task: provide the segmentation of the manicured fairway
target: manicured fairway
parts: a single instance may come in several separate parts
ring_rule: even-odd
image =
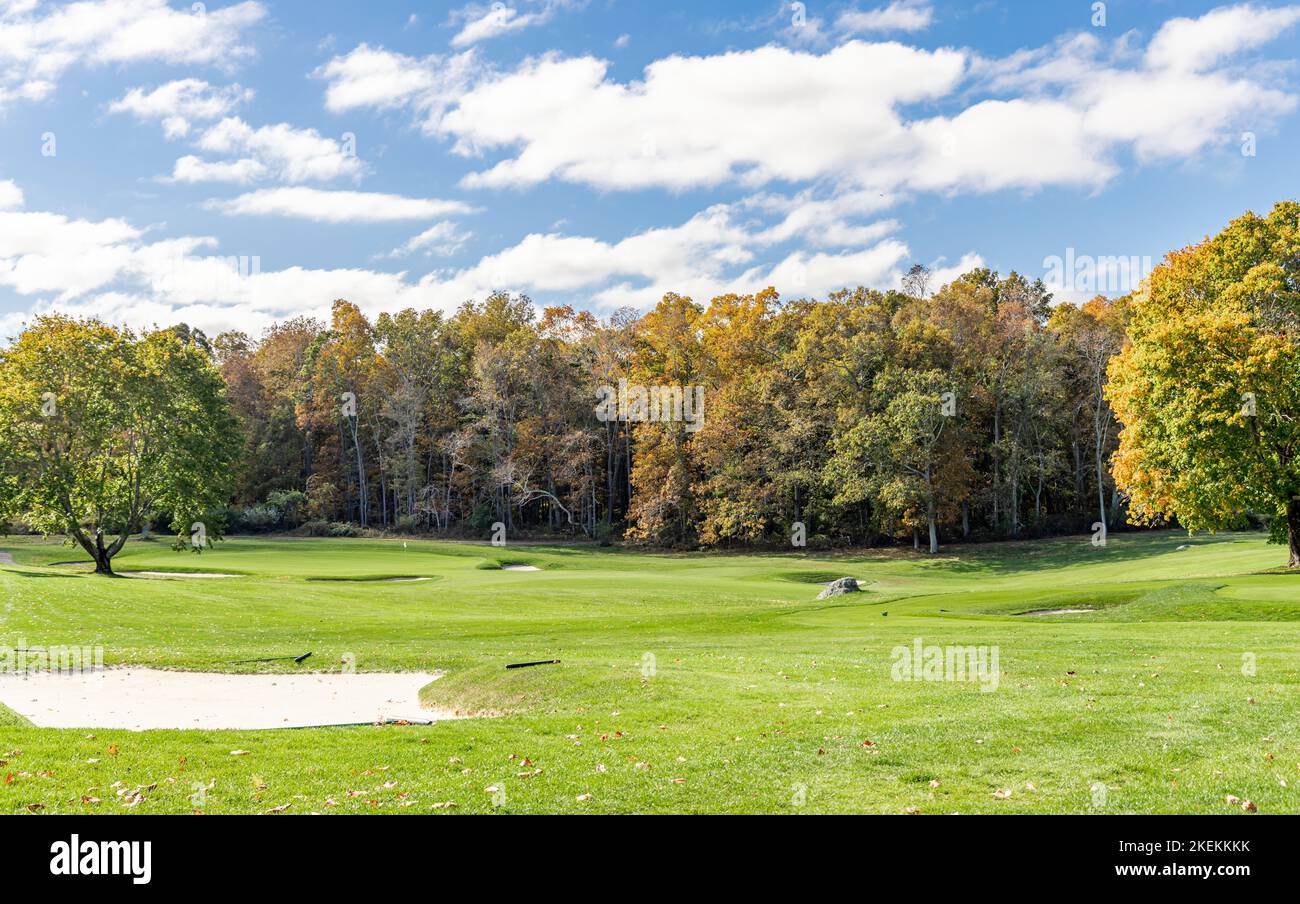
[[[1272,572],[1286,554],[1254,533],[1200,537],[1165,533],[1113,536],[1103,549],[1083,538],[950,549],[935,559],[911,554],[648,555],[593,547],[511,547],[400,540],[231,540],[200,557],[172,552],[165,542],[131,543],[115,563],[118,570],[238,573],[227,579],[99,578],[83,567],[48,564],[84,557],[58,544],[0,538],[16,565],[0,565],[0,645],[103,645],[106,662],[206,671],[342,669],[347,659],[360,671],[446,671],[423,692],[428,704],[502,715],[440,724],[250,732],[55,730],[29,728],[0,706],[0,812],[191,812],[198,804],[207,812],[615,812],[1243,812],[1225,796],[1253,800],[1261,813],[1300,812],[1300,576]],[[893,681],[891,649],[926,644],[997,646],[1001,671],[996,691],[982,692],[978,682]],[[818,580],[858,577],[868,592],[817,602]],[[310,651],[308,663],[231,666],[227,661]],[[562,664],[507,671],[507,662],[554,658]],[[1097,609],[1068,615],[1017,615],[1027,610]],[[536,565],[540,571],[501,571],[502,563]]]

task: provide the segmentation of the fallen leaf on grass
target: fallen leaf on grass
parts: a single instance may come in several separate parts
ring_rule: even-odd
[[[1013,793],[1011,789],[998,789],[993,792],[992,795],[995,799],[1004,800],[1012,798]]]
[[[592,796],[590,793],[585,793],[580,795],[575,798],[579,802],[590,800]]]

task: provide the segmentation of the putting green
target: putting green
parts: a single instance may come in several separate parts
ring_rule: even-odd
[[[115,563],[118,570],[239,574],[239,580],[106,579],[86,573],[60,544],[0,539],[16,564],[0,566],[0,644],[103,646],[104,662],[201,671],[444,672],[422,692],[427,705],[503,716],[404,727],[212,732],[33,729],[0,710],[0,812],[190,812],[259,812],[288,804],[290,812],[906,812],[1241,812],[1225,796],[1253,800],[1261,812],[1300,812],[1300,577],[1273,572],[1285,553],[1252,533],[1193,538],[1171,533],[1112,535],[1107,547],[1092,547],[1089,537],[947,549],[935,558],[910,553],[654,555],[591,547],[489,545],[395,540],[234,539],[201,556],[173,552],[164,541],[131,543]],[[997,650],[996,689],[972,680],[897,680],[897,649],[922,647]],[[817,601],[821,581],[858,577],[866,591]],[[310,652],[307,663],[229,664],[233,661]],[[544,659],[562,663],[507,671],[505,663]],[[1025,617],[1020,613],[1056,609],[1097,610]]]

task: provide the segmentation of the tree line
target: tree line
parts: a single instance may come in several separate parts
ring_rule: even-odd
[[[346,534],[368,529],[460,537],[569,536],[671,547],[912,545],[935,552],[943,542],[1107,531],[1123,523],[1217,529],[1264,518],[1300,564],[1300,207],[1284,201],[1265,217],[1247,213],[1214,237],[1170,255],[1132,295],[1056,304],[1041,281],[976,268],[932,292],[930,273],[914,266],[898,290],[846,289],[823,299],[781,299],[775,290],[696,301],[670,292],[647,314],[623,309],[603,319],[565,304],[537,309],[527,297],[500,292],[447,313],[407,310],[369,318],[352,302],[336,300],[328,323],[298,317],[255,337],[232,331],[210,338],[183,325],[137,335],[92,321],[42,316],[0,354],[0,514],[35,529],[72,534],[97,559],[129,532],[164,523],[181,535],[201,520],[212,537],[224,529]]]
[[[565,305],[536,309],[528,298],[499,292],[450,314],[408,310],[370,320],[352,302],[335,301],[329,324],[301,318],[275,326],[259,339],[226,332],[210,342],[234,413],[244,427],[245,453],[233,497],[235,520],[272,527],[333,523],[402,531],[482,535],[499,522],[511,536],[532,533],[625,539],[672,547],[788,544],[797,533],[814,543],[857,545],[903,540],[937,548],[940,538],[1011,538],[1117,524],[1124,506],[1108,470],[1118,431],[1104,392],[1106,364],[1123,345],[1129,300],[1099,297],[1083,305],[1055,304],[1041,282],[980,268],[931,293],[923,268],[914,268],[902,291],[840,291],[826,299],[782,301],[775,291],[715,297],[706,305],[671,293],[644,316],[628,309],[603,319]],[[661,396],[676,406],[666,418],[658,408]]]

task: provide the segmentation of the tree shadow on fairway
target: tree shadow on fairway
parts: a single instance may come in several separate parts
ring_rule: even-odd
[[[80,577],[82,575],[75,573],[34,572],[12,569],[0,569],[0,573],[12,574],[24,578],[63,578],[68,579]]]
[[[1179,547],[1199,547],[1214,544],[1234,543],[1246,538],[1257,538],[1262,534],[1224,533],[1212,539],[1196,539],[1179,532],[1153,535],[1139,533],[1112,535],[1105,546],[1093,546],[1091,534],[1049,540],[1015,541],[948,547],[953,557],[915,560],[917,565],[927,570],[962,575],[992,574],[1009,575],[1059,570],[1078,565],[1127,563],[1180,552]]]

